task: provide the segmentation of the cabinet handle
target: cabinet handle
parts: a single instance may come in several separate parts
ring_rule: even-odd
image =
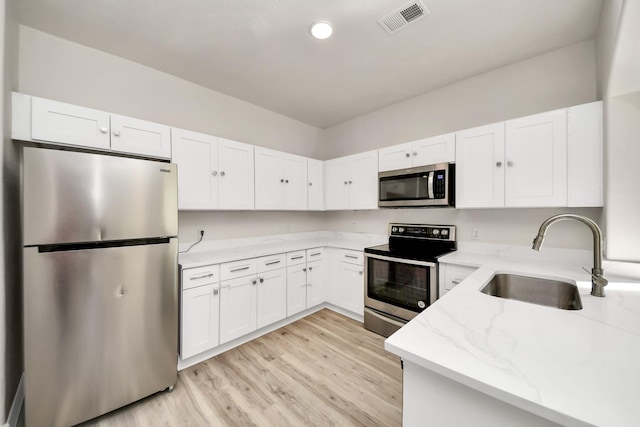
[[[312,286],[312,283],[309,283],[305,286]]]
[[[363,273],[362,269],[360,272],[359,270],[359,275],[362,275]]]
[[[223,171],[221,171],[220,174],[221,176],[225,176],[225,172]]]
[[[219,294],[219,290],[218,289],[214,289],[213,292],[214,295],[218,295]]]
[[[347,182],[350,184],[352,184],[352,181],[350,180]]]
[[[289,183],[289,180],[287,179],[286,178],[285,183]]]
[[[292,257],[291,260],[301,259],[304,257],[302,256],[294,256],[296,257]]]
[[[455,279],[450,282],[455,285],[456,285],[462,282],[460,281],[462,280]]]
[[[210,277],[214,276],[212,275],[214,274],[209,272],[199,276],[194,276],[189,279],[191,280],[196,280],[204,278]]]
[[[303,271],[306,272],[307,270],[307,268],[303,268]]]
[[[511,167],[512,165],[513,167],[513,161],[507,161],[507,166]]]
[[[212,175],[215,176],[217,176],[218,172],[216,171],[212,171]]]
[[[415,150],[413,153],[413,156],[417,156],[418,154]]]
[[[114,130],[113,133],[114,136],[119,137],[120,135],[120,131],[118,130]]]
[[[349,183],[346,181],[344,181],[344,184],[346,185]]]
[[[312,182],[308,182],[310,183],[307,185],[312,186]]]
[[[356,259],[359,257],[353,255],[345,254],[344,256],[347,258]]]
[[[108,132],[108,129],[105,127],[100,127],[100,132],[103,133],[103,134]]]
[[[256,285],[257,284],[257,280],[253,279],[255,280],[252,280],[252,285]]]
[[[236,268],[234,269],[230,269],[230,272],[236,272],[246,270],[250,268],[250,266],[245,266],[243,267]]]
[[[283,183],[284,181],[284,179],[280,179],[280,182]]]
[[[316,256],[321,255],[321,252],[316,253],[310,254],[310,256]]]
[[[275,260],[277,261],[273,261],[265,263],[266,266],[277,264],[281,262],[281,260]]]
[[[308,267],[309,271],[312,271],[312,267]]]
[[[408,158],[409,156],[410,158],[410,153],[407,152],[405,156]]]
[[[499,167],[503,166],[502,165],[502,163],[503,162],[500,161],[496,162],[496,166]]]
[[[264,278],[260,277],[262,278],[259,278],[259,282],[262,283],[264,282]]]

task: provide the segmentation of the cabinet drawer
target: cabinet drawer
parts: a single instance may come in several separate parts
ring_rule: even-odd
[[[445,277],[445,282],[444,286],[445,290],[449,291],[450,290],[474,272],[478,268],[474,267],[451,264],[446,264]]]
[[[318,248],[308,249],[306,251],[306,258],[308,262],[310,262],[320,260],[324,258],[324,250],[323,246]]]
[[[258,267],[258,272],[261,273],[286,267],[286,254],[278,254],[274,255],[261,257],[257,259]]]
[[[300,250],[302,251],[291,252],[287,253],[287,266],[291,266],[301,264],[306,262],[306,254],[305,250]]]
[[[257,274],[257,259],[255,258],[231,262],[221,264],[221,273],[220,271],[221,280],[225,280],[235,278],[243,277],[248,275]]]
[[[339,258],[340,262],[344,262],[352,264],[363,265],[363,261],[364,257],[363,252],[350,250],[339,250]]]
[[[219,269],[219,265],[212,265],[201,267],[185,269],[182,272],[182,290],[184,290],[201,286],[214,283],[219,282],[220,278]]]

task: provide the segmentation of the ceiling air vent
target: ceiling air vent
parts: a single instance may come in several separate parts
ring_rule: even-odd
[[[410,24],[430,13],[421,1],[415,1],[404,6],[382,18],[377,21],[389,34],[393,34],[406,27]]]

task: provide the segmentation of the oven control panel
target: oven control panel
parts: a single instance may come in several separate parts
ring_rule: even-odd
[[[449,225],[436,225],[414,224],[391,223],[389,227],[389,235],[397,237],[406,237],[455,241],[455,226]]]

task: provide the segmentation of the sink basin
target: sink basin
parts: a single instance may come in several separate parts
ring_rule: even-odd
[[[583,308],[577,286],[569,282],[526,276],[511,274],[496,274],[480,291],[486,294],[497,297],[516,300],[541,305],[567,310],[579,310]]]

